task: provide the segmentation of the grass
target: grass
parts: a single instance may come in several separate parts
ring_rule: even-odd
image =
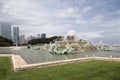
[[[54,66],[38,69],[33,69],[28,71],[12,72],[11,69],[10,59],[6,57],[0,57],[0,80],[120,80],[120,62],[106,61],[94,61],[82,62],[78,62],[62,65]]]

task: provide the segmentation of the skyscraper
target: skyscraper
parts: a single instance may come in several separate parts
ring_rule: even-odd
[[[37,34],[37,38],[41,38],[41,35],[39,34]]]
[[[0,26],[0,35],[3,37],[10,39],[12,39],[11,32],[11,25],[7,23],[1,23]]]
[[[26,42],[25,35],[20,35],[19,40],[20,38],[20,44],[25,44]]]
[[[41,33],[41,38],[46,38],[46,34],[44,32],[42,35]]]
[[[13,41],[15,45],[18,45],[19,43],[19,27],[13,27]]]

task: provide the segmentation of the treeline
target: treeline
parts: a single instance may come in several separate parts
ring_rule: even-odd
[[[1,36],[0,37],[0,47],[10,46],[14,45],[13,44],[12,40],[10,40]]]
[[[28,44],[34,45],[37,44],[49,44],[50,42],[53,43],[56,41],[59,41],[61,38],[61,36],[52,36],[54,37],[46,38],[41,38],[33,39],[29,41],[28,40]]]
[[[54,37],[46,38],[41,38],[33,39],[29,41],[28,40],[28,44],[34,45],[37,44],[49,44],[50,42],[53,43],[57,40],[58,42],[61,38],[61,36],[52,36]]]

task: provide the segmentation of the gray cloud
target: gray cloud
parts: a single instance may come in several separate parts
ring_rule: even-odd
[[[48,36],[57,35],[65,35],[67,32],[67,30],[74,29],[78,33],[79,37],[79,38],[83,38],[91,40],[94,42],[96,42],[100,40],[101,39],[106,42],[109,43],[114,43],[114,41],[116,41],[115,43],[120,43],[118,40],[119,38],[120,40],[120,28],[119,30],[120,22],[120,5],[119,7],[120,1],[118,0],[93,0],[91,3],[91,0],[46,0],[0,0],[0,22],[7,22],[11,23],[14,26],[20,26],[20,34],[31,35],[33,34],[34,35],[45,32]],[[111,37],[115,36],[114,37],[114,38]]]

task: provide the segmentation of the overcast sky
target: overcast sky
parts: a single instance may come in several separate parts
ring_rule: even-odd
[[[64,35],[66,34],[68,30],[72,29],[75,30],[79,37],[80,38],[87,39],[95,43],[100,41],[101,40],[104,42],[102,43],[115,44],[120,44],[120,0],[0,0],[0,22],[8,22],[15,26],[19,26],[20,28],[20,34],[31,35],[35,35],[40,33],[46,33],[49,38],[49,36],[58,35]]]

